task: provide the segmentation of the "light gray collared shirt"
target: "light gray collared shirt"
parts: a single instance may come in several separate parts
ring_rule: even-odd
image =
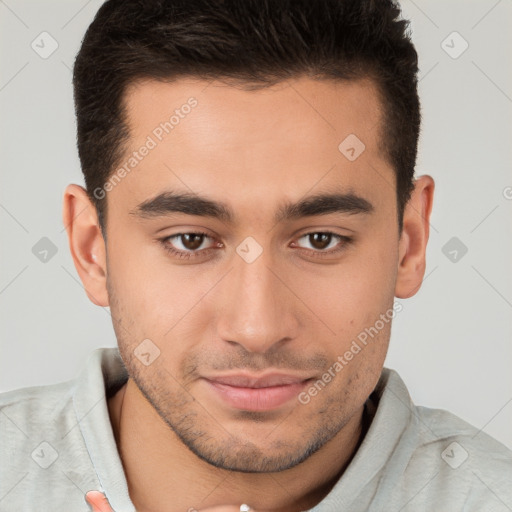
[[[369,430],[349,466],[331,491],[312,511],[317,512],[463,512],[512,512],[512,452],[497,441],[448,412],[415,406],[402,380],[394,370],[384,369],[378,384],[367,405],[374,415]],[[114,437],[106,401],[124,384],[128,376],[117,348],[100,348],[91,353],[82,371],[76,379],[53,385],[24,388],[0,394],[0,512],[84,512],[90,510],[84,499],[85,492],[95,489],[103,490],[115,512],[135,512]]]

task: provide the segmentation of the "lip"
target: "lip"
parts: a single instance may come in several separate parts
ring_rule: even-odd
[[[218,376],[204,379],[211,391],[219,397],[224,403],[233,408],[248,411],[271,411],[283,406],[295,398],[307,384],[311,378],[284,374],[270,374],[263,376],[253,376],[245,374]]]

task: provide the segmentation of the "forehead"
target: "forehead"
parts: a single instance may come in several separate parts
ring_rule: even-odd
[[[136,164],[115,195],[127,194],[133,202],[142,202],[166,188],[180,189],[187,192],[233,199],[234,205],[238,197],[250,196],[256,201],[281,200],[283,195],[290,199],[301,197],[310,190],[321,193],[338,186],[338,191],[366,192],[372,195],[376,185],[382,186],[383,174],[390,185],[394,178],[382,152],[380,141],[382,111],[377,89],[370,80],[340,81],[300,78],[253,90],[220,82],[195,79],[181,79],[170,82],[147,80],[131,84],[124,93],[130,137],[124,164],[133,152],[147,145],[152,147]]]
[[[134,137],[141,136],[151,131],[155,124],[167,121],[175,114],[173,134],[180,143],[194,142],[195,148],[200,149],[199,140],[206,145],[217,146],[219,142],[237,144],[242,140],[244,146],[267,142],[274,134],[295,136],[308,147],[307,139],[323,137],[328,143],[332,137],[336,140],[348,130],[368,136],[367,129],[374,127],[381,119],[381,107],[376,86],[371,79],[351,80],[315,80],[308,78],[299,78],[251,90],[247,84],[230,85],[220,81],[207,81],[189,78],[165,82],[144,80],[133,83],[125,91],[129,125]],[[192,116],[186,106],[193,98],[197,103]],[[178,129],[186,117],[188,129]],[[285,142],[292,138],[286,137]]]

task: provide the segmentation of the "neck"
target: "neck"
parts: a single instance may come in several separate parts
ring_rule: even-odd
[[[304,462],[290,469],[276,473],[241,473],[217,468],[202,460],[190,451],[160,417],[156,411],[140,392],[131,378],[108,402],[111,422],[127,480],[130,496],[138,512],[177,512],[223,505],[247,503],[255,509],[276,512],[290,512],[310,509],[322,500],[339,478],[353,456],[364,434],[362,418],[364,407],[360,409],[337,435]]]

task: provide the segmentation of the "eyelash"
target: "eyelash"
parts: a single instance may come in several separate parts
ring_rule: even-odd
[[[181,259],[189,259],[199,257],[203,257],[215,249],[214,247],[193,251],[183,251],[176,249],[169,244],[169,240],[186,234],[201,235],[209,238],[213,238],[205,232],[198,231],[196,232],[188,232],[178,233],[162,238],[158,240],[161,244],[166,252],[172,256]],[[322,258],[337,254],[345,250],[346,246],[353,242],[352,237],[345,236],[329,231],[312,231],[301,235],[298,239],[314,234],[323,234],[332,235],[344,243],[337,247],[337,248],[326,251],[318,251],[307,249],[302,249],[308,252],[310,256]]]

